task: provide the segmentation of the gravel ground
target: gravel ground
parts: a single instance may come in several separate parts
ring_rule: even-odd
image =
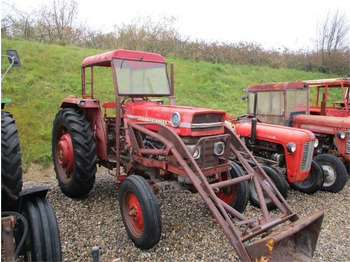
[[[182,191],[159,194],[157,196],[160,205],[163,227],[161,240],[152,250],[144,251],[137,249],[128,237],[124,228],[119,210],[118,197],[118,191],[114,178],[105,171],[99,171],[94,187],[86,199],[73,200],[64,196],[58,187],[56,180],[44,181],[28,181],[24,183],[24,187],[47,185],[52,189],[48,197],[55,210],[60,231],[63,257],[63,261],[92,261],[91,248],[95,245],[100,246],[100,261],[112,260],[117,261],[239,261],[238,257],[226,238],[221,229],[198,194]],[[341,192],[335,194],[321,191],[311,195],[305,194],[289,189],[288,202],[301,217],[311,214],[317,211],[325,211],[325,215],[313,261],[350,261],[350,181]],[[253,207],[248,205],[246,212],[255,212]]]

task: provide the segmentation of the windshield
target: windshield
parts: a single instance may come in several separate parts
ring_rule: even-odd
[[[283,92],[273,91],[275,92],[259,92],[258,97],[257,110],[257,114],[278,115],[283,115],[284,109],[283,111],[284,103],[284,96]],[[253,114],[254,108],[254,93],[248,93],[249,97],[248,99],[249,103],[248,108],[248,112],[249,114]]]
[[[138,61],[119,59],[114,59],[113,61],[116,75],[118,91],[118,95],[130,95],[153,96],[159,96],[170,95],[170,89],[169,82],[167,77],[166,64],[164,63],[159,63],[142,61]]]
[[[287,98],[286,103],[287,101],[287,116],[289,116],[291,112],[302,111],[307,111],[308,103],[307,89],[303,90],[298,89],[296,90],[290,89],[292,90],[287,90],[286,94]]]

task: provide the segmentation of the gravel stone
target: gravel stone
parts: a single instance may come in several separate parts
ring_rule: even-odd
[[[187,191],[180,191],[156,194],[160,205],[163,229],[160,241],[154,248],[145,251],[138,249],[128,237],[122,221],[119,209],[117,184],[115,178],[108,174],[107,170],[101,169],[96,176],[96,181],[93,189],[86,198],[75,200],[68,198],[60,191],[56,180],[42,181],[25,181],[24,188],[45,185],[51,188],[48,197],[55,211],[59,227],[64,261],[92,261],[92,246],[99,246],[99,261],[239,261],[239,257],[229,243],[218,224],[198,194],[194,194]],[[330,261],[350,261],[350,183],[347,183],[343,190],[337,193],[332,193],[320,191],[310,195],[289,189],[288,194],[288,203],[301,217],[323,210],[325,214],[314,256],[313,261],[317,262]],[[249,204],[245,213],[249,216],[257,211]]]

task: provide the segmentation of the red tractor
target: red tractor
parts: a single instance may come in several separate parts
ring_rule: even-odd
[[[233,126],[236,134],[239,135],[244,144],[253,154],[256,159],[262,164],[265,171],[269,176],[283,195],[287,196],[287,183],[284,178],[285,177],[292,188],[301,192],[311,194],[316,192],[321,189],[324,181],[324,176],[322,168],[320,164],[313,160],[313,152],[318,143],[317,139],[313,133],[307,130],[268,124],[260,122],[254,122],[254,118],[250,116],[244,116],[242,117],[229,117],[228,120]],[[252,198],[251,202],[255,202]]]
[[[249,160],[256,165],[254,170],[237,148],[245,147],[229,126],[225,124],[226,115],[224,111],[193,107],[176,106],[173,83],[173,66],[169,82],[166,61],[160,54],[125,50],[116,50],[83,59],[82,68],[82,97],[78,98],[72,95],[64,99],[53,123],[52,140],[52,149],[54,165],[59,185],[64,194],[75,199],[87,195],[93,188],[97,164],[105,166],[120,184],[118,195],[121,215],[128,235],[138,248],[150,249],[160,241],[162,228],[160,207],[154,192],[184,189],[198,192],[222,228],[226,236],[242,260],[247,261],[259,260],[264,258],[280,260],[298,257],[303,260],[312,257],[315,248],[323,217],[323,212],[301,219],[291,208],[250,152],[246,150]],[[102,87],[107,80],[100,78],[93,73],[105,70],[112,73],[114,100],[101,104],[95,97],[95,89]],[[262,217],[250,218],[244,215],[249,193],[248,182],[252,181],[260,203]],[[265,197],[269,198],[278,209],[272,214],[268,212]],[[240,166],[231,160],[232,158],[239,159]],[[169,99],[169,104],[165,104],[164,99]],[[283,224],[283,228],[275,229]]]
[[[266,123],[277,125],[281,125],[308,130],[313,132],[318,140],[318,144],[314,151],[314,160],[321,164],[324,174],[324,182],[321,189],[326,191],[337,192],[341,190],[345,185],[348,179],[347,171],[343,163],[349,163],[350,159],[350,116],[339,117],[327,115],[311,115],[310,98],[310,92],[308,82],[297,81],[295,82],[257,84],[251,85],[247,90],[247,110],[251,115],[254,111],[254,97],[258,92],[259,100],[256,113],[257,118]],[[325,101],[320,108],[320,112],[330,112],[325,106]],[[349,93],[343,89],[343,94],[344,100]],[[316,106],[311,110],[316,114]],[[342,108],[337,111],[343,112]]]

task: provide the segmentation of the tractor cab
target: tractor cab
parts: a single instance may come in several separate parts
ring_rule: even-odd
[[[350,116],[350,98],[349,96],[350,78],[338,78],[336,79],[328,79],[312,80],[308,80],[304,81],[310,88],[311,93],[316,92],[316,100],[312,99],[310,106],[310,113],[314,115],[324,115],[344,117]]]
[[[305,83],[298,81],[296,82],[272,83],[256,84],[249,86],[247,90],[247,113],[253,115],[254,113],[254,94],[258,92],[257,110],[256,115],[262,122],[279,125],[285,125],[285,122],[296,112],[305,114],[309,114],[309,88]]]

